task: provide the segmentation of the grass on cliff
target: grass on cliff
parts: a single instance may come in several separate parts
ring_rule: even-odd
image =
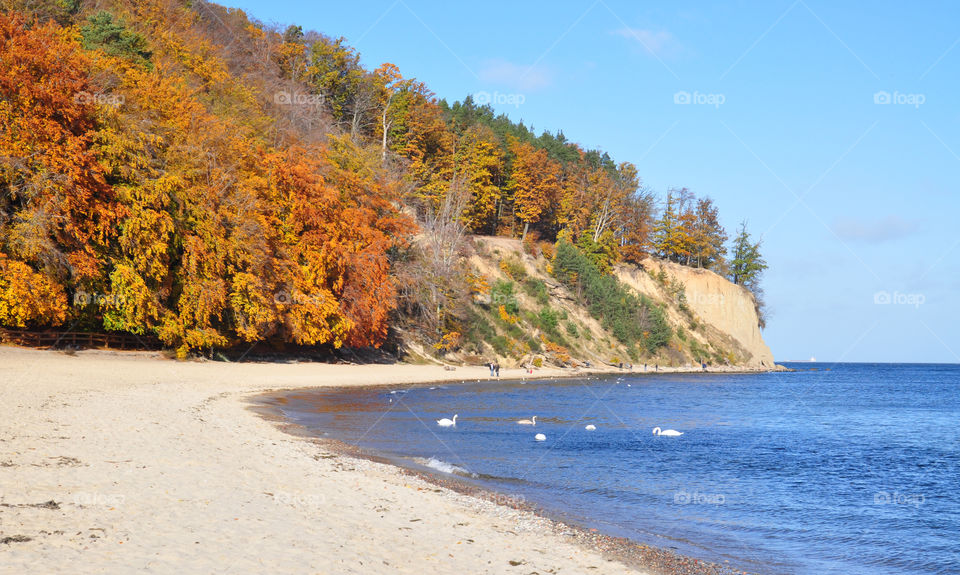
[[[602,273],[590,259],[569,242],[562,241],[557,244],[556,255],[552,264],[552,274],[569,289],[584,307],[621,343],[629,347],[640,346],[646,353],[653,354],[668,344],[673,334],[662,307],[643,295],[637,296],[612,275]]]

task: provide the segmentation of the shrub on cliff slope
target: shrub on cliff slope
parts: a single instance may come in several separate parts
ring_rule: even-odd
[[[622,343],[629,346],[638,344],[648,353],[653,353],[668,343],[672,336],[672,330],[668,324],[662,309],[644,296],[637,296],[631,292],[614,277],[600,272],[591,259],[567,241],[557,243],[557,251],[552,266],[552,274],[570,289],[591,314]]]

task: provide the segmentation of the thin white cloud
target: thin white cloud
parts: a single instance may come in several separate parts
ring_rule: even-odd
[[[551,85],[553,81],[551,74],[540,66],[519,65],[505,60],[489,60],[483,63],[478,75],[483,82],[506,87],[516,90],[527,91],[534,91]]]
[[[920,229],[920,222],[915,220],[907,220],[894,214],[878,220],[862,220],[851,218],[837,219],[832,226],[834,231],[841,239],[874,243],[879,243],[903,238],[911,235]]]
[[[613,33],[636,43],[646,51],[658,57],[670,56],[679,51],[680,46],[671,33],[664,30],[656,30],[641,28],[626,27],[613,31]]]

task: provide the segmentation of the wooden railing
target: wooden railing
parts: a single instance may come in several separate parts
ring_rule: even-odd
[[[102,349],[137,350],[155,350],[163,348],[161,343],[156,337],[123,333],[65,332],[46,331],[42,332],[17,330],[0,329],[0,342],[31,347],[57,348]]]

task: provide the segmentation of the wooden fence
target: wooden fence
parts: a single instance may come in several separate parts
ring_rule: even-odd
[[[42,332],[0,329],[0,341],[8,343],[30,347],[53,348],[104,349],[133,350],[156,350],[162,348],[162,344],[157,338],[150,336],[140,336],[128,333],[61,332],[46,331]]]

